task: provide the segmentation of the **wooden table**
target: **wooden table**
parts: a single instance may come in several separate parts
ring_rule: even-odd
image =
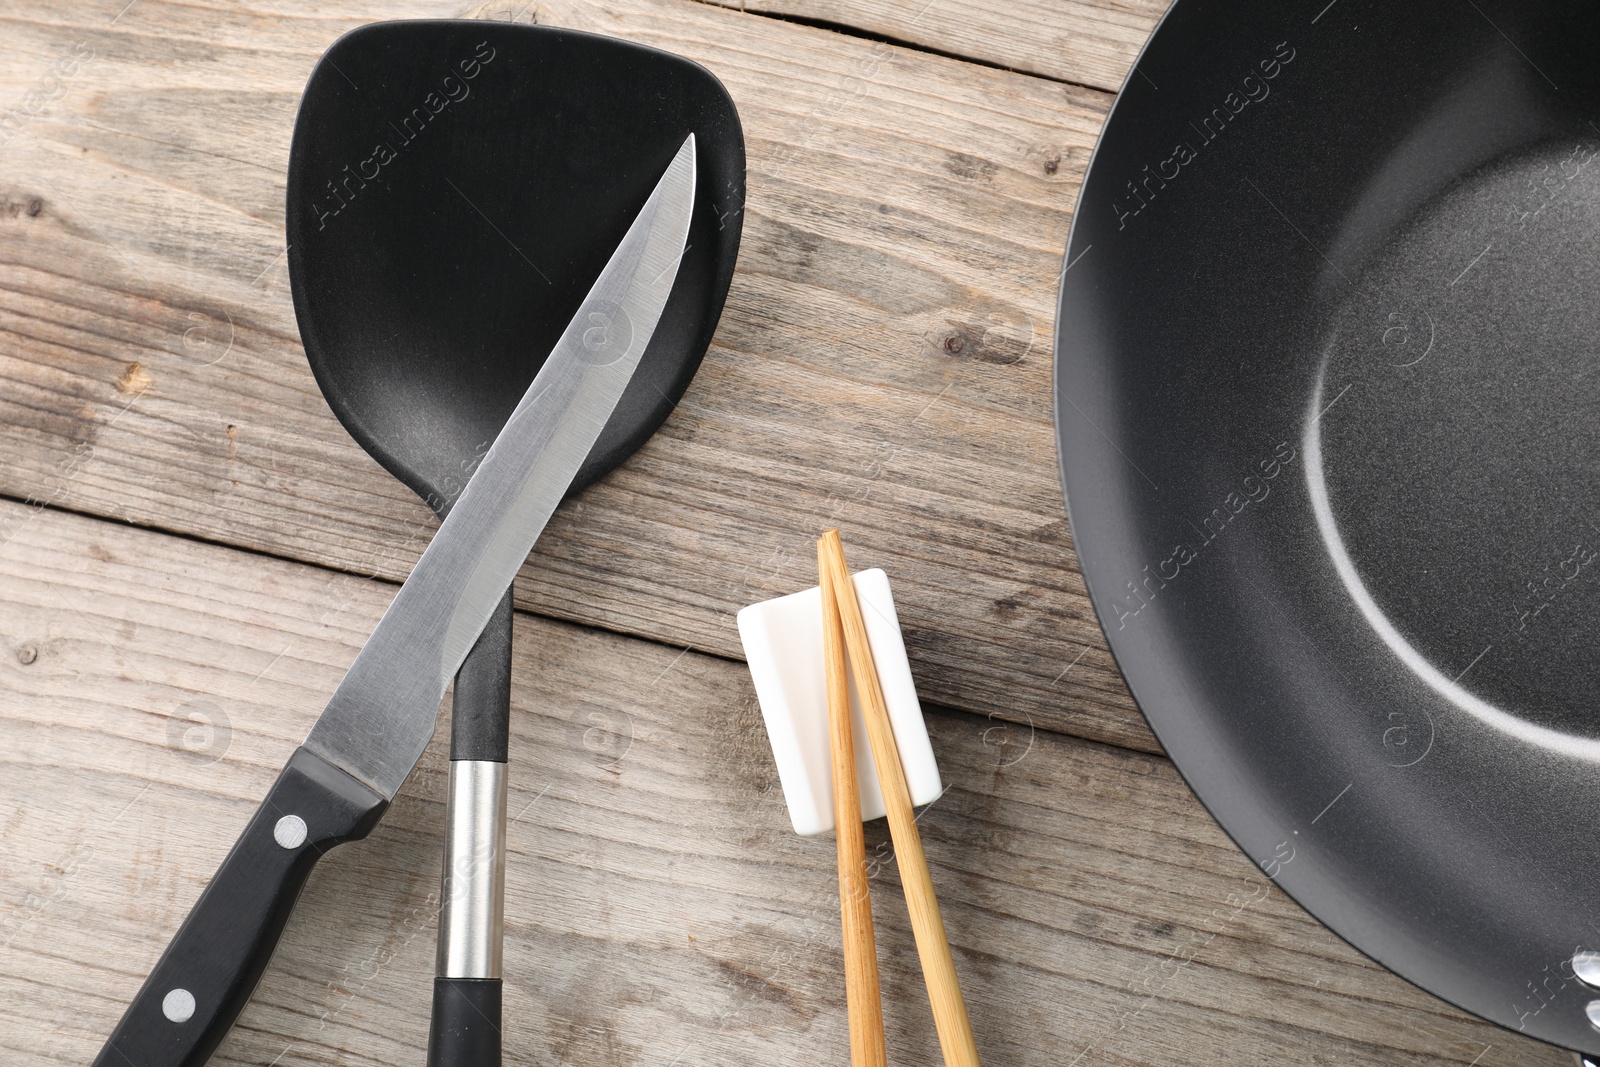
[[[844,1063],[847,1050],[832,842],[792,836],[731,616],[738,606],[815,583],[813,537],[841,525],[856,565],[890,572],[948,790],[920,819],[986,1064],[1565,1064],[1567,1056],[1469,1018],[1372,965],[1299,910],[1219,831],[1163,757],[1118,676],[1084,594],[1061,502],[1051,428],[1050,358],[1055,282],[1080,179],[1112,94],[1160,13],[1160,0],[765,0],[757,11],[684,0],[543,0],[466,9],[446,0],[8,2],[0,7],[0,237],[0,1062],[86,1064],[413,564],[435,524],[423,507],[350,441],[322,401],[300,348],[284,266],[283,179],[298,94],[316,58],[341,32],[377,18],[463,15],[593,29],[690,55],[723,79],[743,114],[751,165],[742,257],[716,341],[683,404],[641,454],[559,514],[519,581],[506,957],[508,1062],[586,1065]],[[319,867],[260,988],[215,1063],[420,1065],[427,1024],[447,751],[431,747],[375,835]],[[892,1062],[935,1063],[939,1054],[882,823],[868,827]]]

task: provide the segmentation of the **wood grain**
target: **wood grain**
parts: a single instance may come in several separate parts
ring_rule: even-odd
[[[1002,3],[979,4],[961,0],[711,0],[741,10],[819,21],[1010,69],[1111,91],[1118,90],[1147,38],[1168,6],[1167,0],[1006,0]]]
[[[12,1067],[87,1063],[392,596],[394,586],[107,522],[2,504],[0,520],[22,520],[0,557],[0,1061]],[[507,873],[506,1042],[508,1063],[800,1065],[843,1060],[848,1052],[832,845],[792,834],[745,668],[734,662],[520,614],[515,655]],[[928,722],[948,790],[919,821],[986,1063],[1048,1066],[1116,1064],[1565,1065],[1567,1056],[1466,1017],[1370,964],[1297,909],[1217,830],[1165,759],[933,709]],[[317,869],[259,990],[214,1062],[220,1065],[382,1067],[419,1062],[426,1035],[448,750],[433,745],[372,838],[334,851]],[[891,1063],[934,1063],[939,1053],[882,821],[868,825]]]
[[[744,604],[813,585],[810,544],[822,527],[841,526],[860,564],[890,573],[924,699],[1146,750],[1157,748],[1118,676],[1085,595],[1061,504],[1051,426],[1050,347],[1056,279],[1078,184],[1109,99],[1104,94],[686,0],[562,0],[522,9],[518,17],[624,36],[697,58],[727,83],[743,116],[751,166],[742,258],[715,345],[678,412],[638,456],[557,516],[517,589],[521,608],[733,658],[741,655],[732,614]],[[16,100],[80,43],[94,53],[1,151],[0,283],[0,494],[364,574],[403,577],[434,529],[429,513],[349,440],[323,404],[299,347],[281,255],[284,169],[298,93],[317,55],[342,31],[377,14],[376,5],[219,7],[141,0],[112,25],[111,5],[0,5],[0,83]],[[446,5],[416,2],[393,13],[448,12]]]

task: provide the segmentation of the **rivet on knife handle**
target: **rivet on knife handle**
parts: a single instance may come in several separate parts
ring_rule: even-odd
[[[334,845],[367,836],[389,804],[384,797],[309,750],[300,747],[294,754],[139,992],[94,1063],[94,1067],[197,1067],[204,1064],[233,1024],[260,979],[297,898],[318,858]]]

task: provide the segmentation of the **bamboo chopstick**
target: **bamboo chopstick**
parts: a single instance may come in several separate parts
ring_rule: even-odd
[[[915,819],[913,807],[859,605],[837,529],[829,529],[818,542],[819,563],[834,591],[851,667],[862,706],[918,952],[946,1067],[979,1067],[978,1054]]]
[[[844,634],[834,589],[819,546],[819,562],[833,777],[834,807],[852,1067],[886,1067],[886,1054],[876,953],[851,718]]]

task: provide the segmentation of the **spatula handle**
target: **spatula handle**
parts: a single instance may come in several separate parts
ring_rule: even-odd
[[[95,1067],[202,1067],[232,1026],[256,986],[274,950],[296,900],[318,858],[332,846],[368,835],[389,804],[385,798],[304,746],[294,752],[266,798],[202,894],[94,1062]]]
[[[437,977],[434,986],[428,1053],[428,1067],[477,1067],[500,1064],[502,1060],[501,1020],[502,1016],[502,981],[498,979],[476,979]]]
[[[456,675],[453,693],[451,727],[451,761],[489,761],[503,764],[507,762],[511,679],[512,634],[514,614],[512,592],[508,589]]]
[[[452,713],[451,764],[438,936],[438,955],[427,1056],[427,1067],[502,1067],[501,1029],[505,819],[513,608],[509,589],[456,676]]]

